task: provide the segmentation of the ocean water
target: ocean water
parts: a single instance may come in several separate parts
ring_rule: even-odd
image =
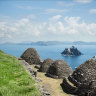
[[[7,53],[8,54],[10,54],[17,57],[20,57],[23,52],[28,48],[35,48],[38,52],[40,56],[42,59],[43,60],[48,59],[46,58],[51,58],[55,60],[61,59],[65,61],[70,65],[73,70],[81,64],[87,60],[91,58],[96,55],[96,45],[74,45],[76,47],[85,55],[75,56],[63,56],[61,53],[65,48],[69,48],[73,45],[54,45],[44,46],[25,45],[9,44],[0,44],[0,49]]]

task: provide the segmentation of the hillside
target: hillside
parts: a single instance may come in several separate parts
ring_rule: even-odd
[[[4,52],[0,50],[0,96],[41,96],[41,95],[39,91],[35,82],[36,81],[32,79],[28,73],[20,63],[17,59],[17,58],[10,55],[5,54]]]

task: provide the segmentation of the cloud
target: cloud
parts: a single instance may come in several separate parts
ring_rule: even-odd
[[[8,28],[7,24],[9,23],[6,22],[0,22],[0,39],[4,38],[7,39],[5,38],[10,39],[11,38],[11,34],[8,34]],[[12,29],[12,31],[13,31],[13,30]]]
[[[47,13],[59,13],[68,12],[70,10],[66,9],[48,9],[44,11]]]
[[[61,37],[64,36],[62,37],[67,38],[67,40],[71,40],[70,39],[74,41],[75,40],[80,40],[89,41],[88,37],[89,38],[91,38],[91,40],[96,40],[95,38],[96,34],[96,30],[95,32],[96,28],[96,24],[94,23],[87,24],[86,22],[82,21],[80,17],[64,17],[64,21],[61,21],[57,20],[59,21],[49,23],[48,29],[51,33],[52,34],[55,36],[63,38]]]
[[[37,17],[33,14],[31,14],[27,16],[27,18],[34,19]]]
[[[6,21],[0,21],[0,40],[8,42],[9,41],[17,42],[28,41],[32,41],[49,40],[53,40],[72,41],[81,40],[85,41],[94,40],[92,41],[96,40],[96,23],[87,23],[84,21],[79,17],[69,17],[65,16],[65,17],[62,15],[58,15],[51,17],[47,20],[49,21],[36,22],[35,20],[33,23],[33,19],[29,18],[26,17],[21,19],[8,22],[9,21],[4,22]]]
[[[72,17],[68,18],[70,17],[65,17],[64,20],[69,24],[73,24],[71,23],[76,24],[80,19],[80,17]]]
[[[21,9],[30,10],[37,9],[37,8],[30,6],[16,6],[16,7]]]
[[[57,16],[53,16],[52,18],[49,18],[49,21],[55,21],[59,20],[62,16],[63,15],[55,15]]]
[[[82,3],[89,3],[93,1],[94,0],[74,0],[75,2]]]
[[[90,8],[89,13],[96,14],[96,9],[91,9]]]
[[[60,1],[58,3],[59,6],[68,7],[70,7],[74,5],[74,3],[67,3]]]

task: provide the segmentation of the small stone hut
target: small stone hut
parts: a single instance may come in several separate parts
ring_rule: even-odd
[[[41,61],[42,63],[42,61],[37,51],[35,51],[37,50],[33,48],[29,48],[26,50],[25,51],[21,56],[22,60],[23,59],[31,65],[32,64],[40,64]]]
[[[55,61],[50,58],[49,58],[45,60],[44,60],[40,67],[39,71],[42,72],[47,72],[50,66],[50,65]]]
[[[79,96],[96,96],[96,63],[96,59],[94,60],[95,59],[91,59],[87,61],[82,64],[77,68],[75,70],[72,75],[68,77],[68,80],[75,86],[74,90],[69,89],[71,88],[72,87],[67,88],[67,86],[71,85],[67,82],[68,83],[64,82],[67,80],[64,79],[62,84],[64,89],[68,89],[69,90],[66,91],[71,90],[71,93],[74,94],[78,95]],[[86,95],[88,94],[95,94],[95,95]]]
[[[62,60],[56,60],[56,61],[52,63],[47,72],[46,75],[53,78],[61,78],[68,77],[72,72],[72,70],[68,64]]]

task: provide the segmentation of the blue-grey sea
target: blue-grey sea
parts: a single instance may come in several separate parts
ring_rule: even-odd
[[[70,65],[73,70],[81,64],[87,60],[91,58],[96,55],[96,45],[74,45],[76,47],[85,55],[77,56],[65,56],[61,55],[61,53],[65,48],[69,48],[73,45],[52,45],[45,46],[29,45],[25,45],[9,44],[0,44],[0,49],[7,53],[8,54],[15,55],[13,56],[20,57],[23,52],[28,48],[35,48],[38,52],[40,56],[42,59],[43,60],[48,59],[46,58],[51,58],[55,60],[61,59],[65,61]]]

